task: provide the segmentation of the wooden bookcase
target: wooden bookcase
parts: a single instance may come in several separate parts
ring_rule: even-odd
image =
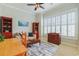
[[[33,22],[32,25],[32,31],[35,35],[36,33],[36,39],[39,39],[39,23],[35,22]]]
[[[11,38],[12,36],[12,18],[8,17],[1,16],[0,19],[0,33],[4,35],[6,39],[7,38]]]

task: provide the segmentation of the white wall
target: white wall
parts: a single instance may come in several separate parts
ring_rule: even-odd
[[[31,32],[32,30],[32,23],[34,20],[34,15],[29,13],[30,12],[24,12],[20,10],[6,6],[7,5],[1,5],[0,3],[0,16],[8,16],[14,18],[12,19],[13,21],[13,25],[12,23],[13,27],[13,33],[25,31],[26,32]],[[18,24],[18,20],[25,20],[29,22],[29,26],[25,27],[19,27]],[[27,11],[27,10],[26,9],[26,11]]]
[[[42,17],[41,13],[37,13],[36,12],[35,17],[36,22],[39,22],[39,36],[41,40],[41,15]]]

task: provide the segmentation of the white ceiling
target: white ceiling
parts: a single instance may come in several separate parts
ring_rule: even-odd
[[[46,9],[42,9],[40,8],[36,11],[34,11],[34,6],[27,6],[27,3],[4,3],[1,5],[3,5],[17,9],[22,11],[32,13],[41,12],[45,12],[52,8],[53,8],[59,5],[61,3],[44,3],[42,6]]]

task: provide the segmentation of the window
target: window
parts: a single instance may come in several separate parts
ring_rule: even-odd
[[[44,23],[44,34],[50,33],[51,31],[51,25],[52,21],[51,23],[51,18],[45,18]]]
[[[67,36],[67,26],[66,25],[62,25],[61,28],[61,35]]]
[[[48,26],[47,24],[48,29],[48,33],[52,32],[51,31],[51,25],[52,21],[51,23],[51,18],[46,19],[48,20]]]
[[[56,33],[60,33],[60,26],[56,26]]]
[[[75,12],[70,12],[72,13],[68,13],[68,36],[75,36]]]
[[[57,16],[56,19],[56,32],[59,33],[60,33],[60,16]]]
[[[68,24],[75,24],[75,12],[70,12],[72,13],[68,13]]]
[[[67,36],[67,15],[65,14],[61,16],[61,35]]]
[[[55,32],[55,17],[52,17],[52,24],[51,22],[52,26],[52,32]]]
[[[56,25],[60,25],[60,16],[56,16]]]
[[[68,36],[75,36],[75,25],[68,25]]]
[[[51,31],[51,26],[48,26],[48,33],[52,32]]]
[[[52,32],[55,32],[55,26],[52,26]]]
[[[75,15],[75,11],[73,11],[71,12],[62,14],[55,16],[50,17],[48,18],[44,18],[43,26],[44,30],[44,32],[43,30],[44,34],[51,33],[49,32],[54,32],[59,33],[64,36],[68,36],[75,37],[75,20],[76,16]]]

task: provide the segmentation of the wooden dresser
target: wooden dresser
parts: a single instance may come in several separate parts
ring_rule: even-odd
[[[48,42],[53,43],[59,45],[61,42],[61,38],[59,34],[60,33],[48,33]]]

